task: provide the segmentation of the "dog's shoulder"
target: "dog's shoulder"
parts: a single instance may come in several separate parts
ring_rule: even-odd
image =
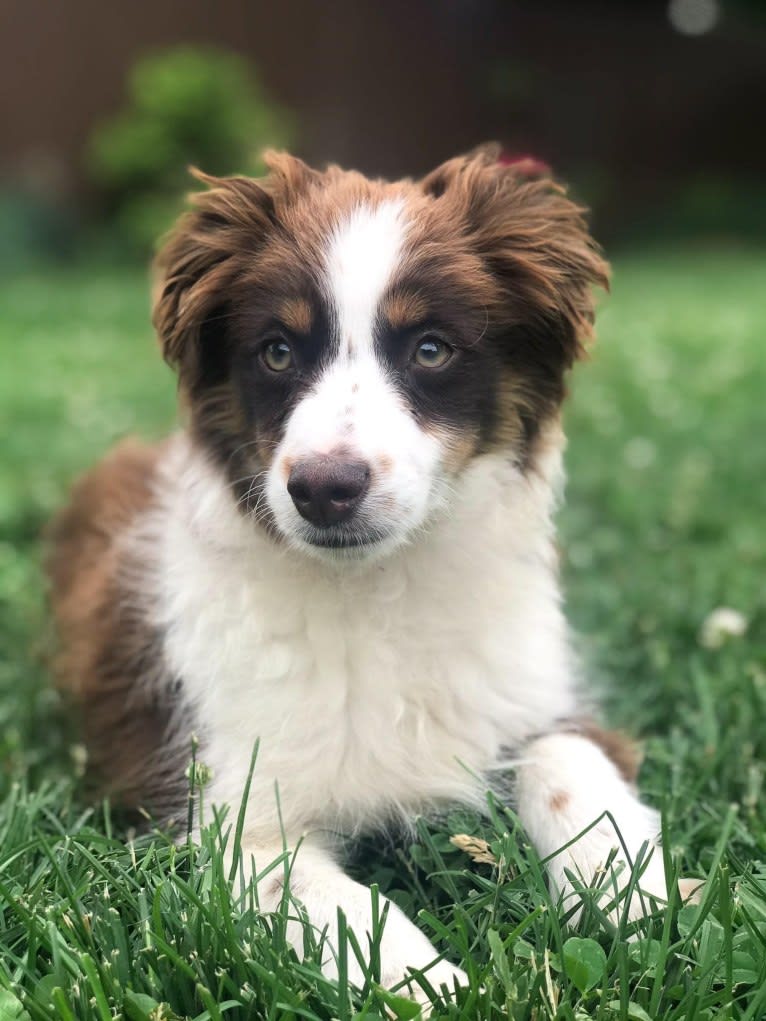
[[[105,606],[110,602],[121,560],[121,541],[137,519],[152,503],[157,470],[164,444],[150,445],[129,437],[120,443],[74,485],[68,505],[57,515],[48,529],[46,567],[50,583],[50,599],[59,630],[66,638],[65,646],[71,649],[73,634],[81,627],[98,628],[98,620],[105,624]],[[74,662],[58,672],[63,684],[76,690],[87,686],[89,672],[83,662]],[[87,646],[92,647],[92,634]]]
[[[73,569],[72,554],[88,560],[95,553],[98,557],[151,501],[157,468],[165,443],[148,444],[130,436],[121,441],[94,467],[78,479],[72,489],[68,504],[54,519],[48,530],[49,551],[48,569],[55,586],[69,586],[75,580],[80,565]]]

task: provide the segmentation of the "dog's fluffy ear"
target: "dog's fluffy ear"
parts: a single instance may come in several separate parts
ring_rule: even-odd
[[[269,227],[273,213],[273,199],[257,181],[242,177],[215,178],[193,168],[192,175],[206,186],[206,190],[193,194],[189,200],[193,208],[181,217],[162,245],[154,264],[155,278],[153,320],[165,360],[184,376],[190,374],[200,331],[207,318],[216,310],[227,287],[239,271],[243,253],[253,250]]]
[[[499,146],[491,144],[444,163],[422,180],[421,188],[435,199],[450,204],[463,226],[474,237],[477,250],[500,285],[509,319],[508,328],[526,327],[555,344],[564,369],[583,354],[585,342],[591,337],[594,318],[593,284],[608,288],[609,270],[589,232],[584,217],[584,210],[567,197],[565,189],[551,178],[546,166],[533,160],[504,161]]]
[[[200,332],[210,318],[223,314],[221,304],[232,284],[247,266],[278,218],[280,205],[288,202],[317,175],[299,159],[286,154],[270,152],[263,157],[271,175],[261,181],[242,176],[217,178],[192,168],[193,175],[206,189],[190,196],[191,209],[181,217],[162,244],[154,264],[155,275],[153,319],[165,360],[186,380],[193,379],[197,362]]]

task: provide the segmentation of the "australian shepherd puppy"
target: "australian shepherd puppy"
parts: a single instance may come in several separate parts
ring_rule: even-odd
[[[156,447],[125,441],[79,483],[54,529],[50,571],[61,646],[59,677],[81,706],[92,768],[111,795],[162,820],[185,817],[192,733],[212,777],[205,798],[236,810],[245,788],[254,742],[260,742],[243,835],[243,854],[257,875],[288,849],[291,891],[314,926],[329,933],[326,969],[333,974],[339,907],[360,937],[372,927],[370,891],[343,873],[334,839],[457,801],[477,806],[512,764],[514,806],[565,904],[575,896],[571,876],[593,885],[610,862],[612,892],[627,885],[631,862],[645,861],[640,887],[652,896],[667,896],[656,814],[637,799],[630,750],[593,724],[562,612],[552,518],[562,481],[561,406],[567,373],[592,332],[594,286],[607,284],[607,269],[576,205],[546,176],[503,162],[490,146],[446,163],[421,180],[379,181],[333,167],[320,172],[285,154],[271,155],[266,179],[208,177],[158,255],[154,319],[164,357],[177,370],[186,428]],[[383,983],[394,985],[428,966],[432,985],[466,981],[405,915],[391,904],[381,949]],[[276,869],[259,883],[260,906],[267,912],[282,902],[284,870]],[[635,916],[644,902],[636,893],[625,909]],[[300,950],[303,932],[297,920],[290,932]]]

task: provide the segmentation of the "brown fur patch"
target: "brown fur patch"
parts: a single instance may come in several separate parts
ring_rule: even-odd
[[[159,450],[128,439],[118,446],[95,468],[78,481],[73,489],[69,505],[55,519],[49,529],[50,551],[46,566],[50,577],[52,606],[62,642],[57,662],[59,684],[77,696],[88,695],[99,688],[99,680],[94,653],[100,638],[106,638],[98,630],[98,625],[107,623],[100,616],[105,596],[117,575],[120,558],[119,541],[138,515],[150,506],[152,499],[152,486]]]
[[[174,724],[173,709],[160,686],[163,668],[160,642],[150,622],[141,614],[140,593],[132,594],[125,562],[125,538],[138,517],[151,506],[155,476],[162,446],[149,447],[128,439],[118,446],[74,487],[70,502],[50,526],[47,566],[50,579],[50,595],[59,641],[55,670],[58,686],[75,700],[83,723],[90,774],[101,794],[107,794],[128,807],[142,807],[166,819],[183,807],[185,785],[182,767],[168,742]]]
[[[498,410],[496,423],[487,445],[488,449],[494,450],[499,449],[515,450],[528,455],[528,449],[525,445],[525,437],[524,418],[525,414],[533,416],[534,412],[527,399],[525,381],[511,373],[504,373],[498,381]]]
[[[616,767],[625,781],[632,783],[636,783],[642,760],[640,745],[621,730],[606,730],[590,720],[586,720],[577,728],[577,732],[598,746]]]
[[[376,458],[376,465],[378,473],[382,475],[390,474],[394,466],[393,458],[387,454],[381,453]]]
[[[563,812],[568,806],[571,800],[571,797],[569,793],[562,790],[558,790],[550,797],[549,806],[552,812],[557,813]]]
[[[294,297],[284,300],[278,307],[278,313],[279,317],[286,327],[295,333],[310,333],[313,317],[313,311],[310,303],[301,297]]]
[[[442,463],[447,472],[452,475],[458,475],[476,453],[479,444],[477,436],[470,431],[461,431],[436,425],[428,427],[424,430],[437,439],[442,448]]]
[[[394,291],[385,297],[381,305],[381,313],[392,327],[401,330],[421,322],[428,316],[428,302],[421,294],[405,291]]]

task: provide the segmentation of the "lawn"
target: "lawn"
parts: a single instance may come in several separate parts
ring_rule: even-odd
[[[602,303],[598,343],[589,364],[579,367],[567,416],[570,436],[568,504],[561,514],[567,599],[587,668],[604,690],[609,718],[646,739],[641,790],[663,813],[665,855],[678,872],[708,878],[701,905],[682,907],[676,902],[636,925],[612,927],[589,905],[576,938],[559,919],[536,859],[509,810],[494,804],[489,822],[457,811],[419,828],[417,841],[364,842],[352,852],[354,874],[388,892],[475,981],[456,1003],[438,1005],[433,1016],[460,1019],[761,1019],[766,1017],[766,820],[763,809],[766,748],[766,393],[764,252],[731,251],[634,255],[616,260],[613,295]],[[0,285],[0,887],[0,1019],[107,1019],[374,1018],[409,1016],[406,1005],[376,988],[373,963],[365,990],[327,983],[317,969],[315,940],[307,932],[308,960],[300,964],[286,945],[281,919],[263,919],[249,900],[232,898],[217,848],[228,821],[211,826],[201,847],[172,847],[160,832],[134,838],[107,806],[89,806],[77,792],[82,755],[57,698],[48,687],[45,660],[50,644],[40,573],[39,531],[77,473],[126,431],[159,436],[174,420],[174,385],[152,345],[144,274],[76,269],[5,278]],[[710,649],[699,634],[710,612],[724,605],[745,615],[748,630]],[[457,832],[488,839],[496,864],[477,863],[448,841]]]

